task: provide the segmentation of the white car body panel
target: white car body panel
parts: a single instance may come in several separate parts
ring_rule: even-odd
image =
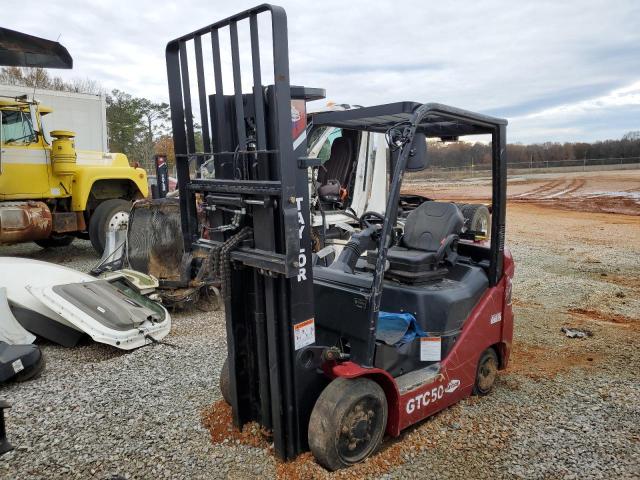
[[[66,267],[42,261],[13,257],[0,257],[0,270],[3,274],[0,281],[0,287],[5,287],[9,304],[36,312],[54,321],[89,335],[95,341],[128,350],[162,339],[169,333],[171,326],[171,317],[165,308],[160,305],[165,315],[163,322],[154,323],[147,321],[138,326],[126,331],[119,331],[107,327],[72,303],[57,295],[53,290],[54,286],[95,282],[97,278]],[[113,275],[114,278],[127,277],[124,275]]]
[[[125,331],[120,331],[108,328],[70,302],[60,296],[53,290],[54,286],[34,288],[27,287],[33,296],[53,310],[68,321],[78,329],[88,334],[94,341],[110,345],[125,350],[130,350],[161,340],[170,332],[171,324],[170,315],[164,307],[165,319],[159,323],[153,323],[148,320],[135,328]]]
[[[35,341],[36,337],[22,327],[15,318],[12,313],[9,306],[6,294],[6,287],[0,287],[0,340],[11,345],[25,345],[33,343]]]
[[[33,296],[26,288],[28,286],[32,288],[38,288],[56,284],[81,283],[95,280],[95,278],[87,274],[56,264],[30,259],[14,257],[0,257],[0,272],[2,272],[0,287],[6,287],[9,303],[38,313],[74,329],[80,330],[70,322]]]

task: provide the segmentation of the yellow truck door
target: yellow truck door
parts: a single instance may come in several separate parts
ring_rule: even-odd
[[[55,196],[57,192],[52,192],[49,183],[50,171],[47,152],[44,146],[42,138],[35,133],[31,123],[31,115],[20,108],[1,109],[0,172],[0,200],[40,199]]]

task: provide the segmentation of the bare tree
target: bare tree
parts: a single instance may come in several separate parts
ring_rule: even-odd
[[[46,69],[41,68],[23,67],[3,67],[0,71],[0,84],[11,85],[70,92],[92,94],[98,95],[104,93],[103,89],[97,81],[88,78],[82,79],[76,78],[68,82],[57,76],[51,76]]]

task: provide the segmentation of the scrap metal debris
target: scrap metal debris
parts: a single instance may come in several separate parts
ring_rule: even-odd
[[[561,331],[569,338],[585,338],[593,336],[592,332],[588,330],[584,330],[571,327],[561,327]]]

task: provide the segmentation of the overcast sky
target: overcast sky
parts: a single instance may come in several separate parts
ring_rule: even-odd
[[[468,1],[339,1],[327,0],[311,2],[281,0],[277,2],[288,10],[291,84],[326,88],[327,98],[338,103],[369,105],[400,100],[433,101],[509,118],[509,142],[586,141],[621,137],[627,131],[640,129],[640,0]],[[97,80],[107,91],[114,88],[158,101],[168,101],[164,49],[167,41],[254,5],[258,1],[183,0],[179,1],[151,0],[2,0],[2,26],[62,42],[74,58],[73,72],[56,71],[66,78],[85,77]]]

